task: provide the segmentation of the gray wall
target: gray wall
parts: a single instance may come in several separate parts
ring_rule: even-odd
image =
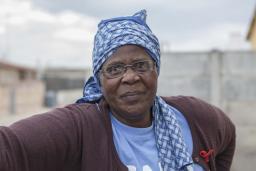
[[[256,85],[256,53],[251,51],[230,51],[226,52],[214,51],[209,52],[197,52],[163,53],[161,57],[162,58],[161,69],[158,83],[158,94],[166,96],[169,95],[190,95],[198,97],[207,101],[219,107],[226,112],[236,125],[237,131],[237,148],[232,170],[234,171],[245,170],[255,170],[256,166]]]

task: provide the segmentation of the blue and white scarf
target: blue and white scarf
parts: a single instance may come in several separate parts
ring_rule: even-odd
[[[156,63],[158,74],[160,70],[160,49],[158,39],[152,32],[146,23],[146,10],[142,10],[131,16],[113,18],[101,21],[98,26],[98,31],[95,36],[93,54],[93,77],[90,77],[85,84],[82,98],[76,101],[77,103],[81,103],[98,101],[102,96],[102,94],[99,85],[99,81],[97,77],[99,70],[104,63],[116,50],[119,46],[130,44],[138,45],[145,48],[148,53]],[[193,163],[181,133],[181,129],[173,112],[168,104],[160,97],[156,96],[153,107],[156,141],[159,157],[164,171],[182,171],[189,170],[187,166]]]

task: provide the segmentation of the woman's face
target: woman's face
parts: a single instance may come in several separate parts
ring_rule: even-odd
[[[151,108],[155,98],[157,89],[157,80],[158,76],[155,65],[152,59],[145,50],[144,48],[134,45],[125,45],[118,48],[116,52],[105,62],[102,68],[103,72],[100,72],[100,78],[102,93],[110,107],[111,111],[116,118],[120,121],[128,125],[136,127],[146,127],[151,125]],[[126,67],[126,71],[118,77],[112,78],[107,77],[105,71],[116,71],[116,66],[130,65],[139,62],[135,65],[140,69],[143,64],[139,61],[148,61],[147,66],[145,70],[141,70],[144,72],[137,72],[132,69],[132,67]]]

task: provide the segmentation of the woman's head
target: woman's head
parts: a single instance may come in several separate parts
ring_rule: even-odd
[[[131,120],[142,120],[144,122],[145,117],[149,118],[150,110],[156,95],[157,85],[157,80],[160,68],[160,49],[158,40],[146,23],[146,11],[142,10],[131,16],[113,18],[101,21],[98,26],[98,30],[94,40],[93,57],[93,78],[88,79],[84,88],[84,97],[77,102],[91,102],[99,100],[103,95],[110,106],[114,114],[120,113],[119,116],[128,121]]]
[[[102,66],[111,56],[119,47],[126,45],[136,45],[144,48],[151,58],[155,61],[157,68],[158,74],[160,69],[160,49],[158,40],[146,23],[146,11],[142,10],[132,16],[120,17],[103,20],[99,23],[98,28],[97,34],[95,35],[93,53],[93,71],[96,81],[98,81],[97,75]]]

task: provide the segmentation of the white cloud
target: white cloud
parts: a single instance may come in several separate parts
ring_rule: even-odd
[[[34,10],[36,9],[32,9],[29,13],[28,12],[26,17],[30,20],[30,21],[42,23],[48,24],[52,24],[56,23],[57,19],[57,17],[51,14],[41,10],[38,9]]]
[[[91,17],[82,15],[71,11],[65,11],[56,14],[50,13],[41,9],[35,9],[29,2],[31,1],[21,1],[10,0],[10,2],[1,4],[0,9],[0,35],[7,41],[8,45],[8,59],[12,61],[16,61],[36,66],[38,61],[43,64],[49,63],[54,66],[62,65],[66,65],[70,66],[71,60],[73,66],[87,67],[91,65],[91,55],[93,36],[97,25],[96,19]],[[0,54],[7,49],[0,48]],[[0,42],[3,43],[3,38]]]
[[[78,16],[77,13],[75,13],[71,11],[63,11],[65,12],[60,12],[62,13],[58,15],[58,21],[63,24],[66,25],[70,25],[75,24],[80,21],[81,21],[81,16]]]
[[[74,41],[78,41],[85,42],[85,41],[92,44],[97,24],[96,19],[91,17],[79,15],[79,14],[69,11],[65,11],[57,15],[57,20],[59,25],[62,26],[57,29],[54,33],[54,37],[57,38],[65,40]]]
[[[10,1],[5,1],[1,2],[0,11],[0,20],[2,20],[2,23],[7,24],[19,25],[24,24],[27,22],[27,18],[23,15],[25,14],[31,10],[31,4],[27,1],[21,1],[8,0]]]
[[[238,23],[223,23],[214,26],[207,30],[206,30],[205,34],[204,41],[208,46],[213,48],[215,47],[223,50],[232,49],[242,49],[247,48],[246,42],[243,38],[245,37],[246,29],[245,25]]]
[[[1,1],[0,11],[0,15],[6,14],[7,13],[11,15],[13,14],[17,14],[17,13],[21,14],[31,9],[31,3],[28,1],[23,1],[7,0],[9,1],[5,0],[7,1]]]
[[[248,43],[244,40],[244,36],[246,32],[246,27],[241,23],[242,24],[236,23],[218,23],[220,24],[213,25],[203,28],[199,30],[194,30],[192,34],[191,33],[189,37],[177,40],[173,40],[173,44],[171,43],[169,50],[178,51],[187,50],[185,51],[193,50],[191,51],[206,50],[216,49],[225,50],[234,50],[249,49],[249,47]],[[235,35],[236,37],[233,36]]]
[[[75,41],[79,41],[84,42],[84,41],[91,42],[93,41],[93,35],[94,37],[93,33],[91,33],[84,28],[85,29],[81,28],[72,27],[70,28],[66,28],[58,30],[54,33],[54,37],[57,38],[65,40]]]
[[[10,3],[7,3],[1,4],[0,9],[0,18],[2,21],[2,23],[18,26],[21,25],[25,25],[30,23],[28,22],[36,22],[53,23],[56,21],[55,16],[42,10],[33,8],[29,2],[30,1],[21,1],[21,2],[10,0]]]
[[[28,19],[23,16],[13,15],[14,16],[10,16],[7,20],[8,20],[8,24],[19,26],[17,25],[23,25],[27,23]]]
[[[5,32],[5,27],[1,26],[0,27],[0,34],[4,34]]]

